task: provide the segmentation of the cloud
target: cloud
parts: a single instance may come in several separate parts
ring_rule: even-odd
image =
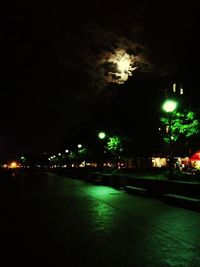
[[[82,86],[82,88],[92,88],[91,93],[96,94],[100,90],[111,82],[121,83],[127,80],[128,76],[131,76],[133,72],[136,68],[142,71],[147,71],[151,64],[147,60],[145,57],[145,47],[137,42],[128,39],[123,36],[118,35],[113,32],[97,27],[89,25],[82,26],[78,25],[72,35],[68,28],[62,28],[62,32],[57,37],[58,51],[63,54],[62,61],[65,66],[66,64],[66,75],[71,72],[70,67],[74,70],[74,75],[70,81],[72,82],[77,80],[76,73],[79,74],[85,75],[86,86]],[[123,72],[116,71],[116,60],[125,59],[129,61],[129,69]]]

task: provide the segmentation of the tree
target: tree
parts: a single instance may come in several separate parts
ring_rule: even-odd
[[[182,112],[178,112],[174,111],[171,115],[171,133],[172,141],[177,144],[177,147],[179,145],[187,147],[195,138],[198,138],[200,131],[200,124],[197,113],[192,111],[186,110],[186,109]],[[163,139],[165,143],[169,143],[168,130],[169,132],[169,118],[166,116],[162,116],[161,118],[160,116],[160,121],[165,128],[165,130],[163,134]]]
[[[122,141],[120,137],[118,136],[112,136],[114,137],[109,137],[109,141],[107,143],[106,149],[112,153],[114,155],[119,155],[117,154],[121,151],[122,145]]]

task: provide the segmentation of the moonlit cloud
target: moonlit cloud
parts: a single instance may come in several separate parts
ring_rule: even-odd
[[[111,83],[122,84],[126,82],[130,76],[133,76],[135,70],[140,71],[150,71],[151,65],[146,58],[145,53],[145,47],[138,43],[128,39],[123,36],[119,36],[113,32],[106,31],[98,28],[89,28],[84,34],[84,40],[81,41],[82,46],[80,52],[81,50],[81,61],[82,71],[87,72],[88,76],[89,86],[95,89],[95,95],[100,90],[106,86]],[[79,59],[79,67],[80,65],[80,57]]]
[[[131,55],[130,55],[123,49],[117,48],[114,52],[114,53],[109,52],[105,52],[105,54],[101,61],[99,63],[100,67],[107,64],[107,70],[105,70],[105,81],[108,83],[113,83],[122,84],[129,79],[128,78],[128,77],[133,75],[134,70],[138,69],[137,68],[137,60],[138,62],[137,56]]]

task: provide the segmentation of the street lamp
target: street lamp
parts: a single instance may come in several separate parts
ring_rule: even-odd
[[[99,139],[104,139],[106,136],[105,132],[99,132],[98,135]]]
[[[168,113],[168,117],[169,129],[168,134],[169,132],[169,179],[172,179],[173,177],[173,163],[172,146],[172,131],[171,127],[172,119],[171,115],[173,112],[177,107],[177,102],[173,100],[169,99],[165,101],[163,105],[163,110]]]
[[[104,162],[104,144],[103,147],[103,152],[102,150],[103,154],[99,153],[101,154],[100,158],[101,157],[99,164],[101,171],[102,172],[103,172]],[[106,137],[106,133],[102,131],[100,132],[98,132],[98,138],[102,140],[104,140]]]

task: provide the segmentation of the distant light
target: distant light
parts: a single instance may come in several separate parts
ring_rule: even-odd
[[[183,93],[183,88],[180,88],[180,95],[184,94]]]
[[[173,86],[173,92],[176,92],[176,83],[174,83]]]
[[[58,153],[59,156],[61,156],[61,153]]]
[[[184,94],[183,93],[183,88],[181,84],[180,86],[180,95]]]
[[[14,168],[18,165],[17,164],[16,162],[13,162],[9,165],[12,165],[10,166]]]
[[[67,153],[69,153],[69,150],[67,149],[64,151]]]
[[[80,148],[82,147],[82,144],[79,144],[77,145],[79,149]]]
[[[81,167],[81,168],[86,166],[86,164],[84,160],[80,165],[79,163],[79,167]]]
[[[12,162],[9,164],[9,168],[18,168],[19,166],[16,162]]]

